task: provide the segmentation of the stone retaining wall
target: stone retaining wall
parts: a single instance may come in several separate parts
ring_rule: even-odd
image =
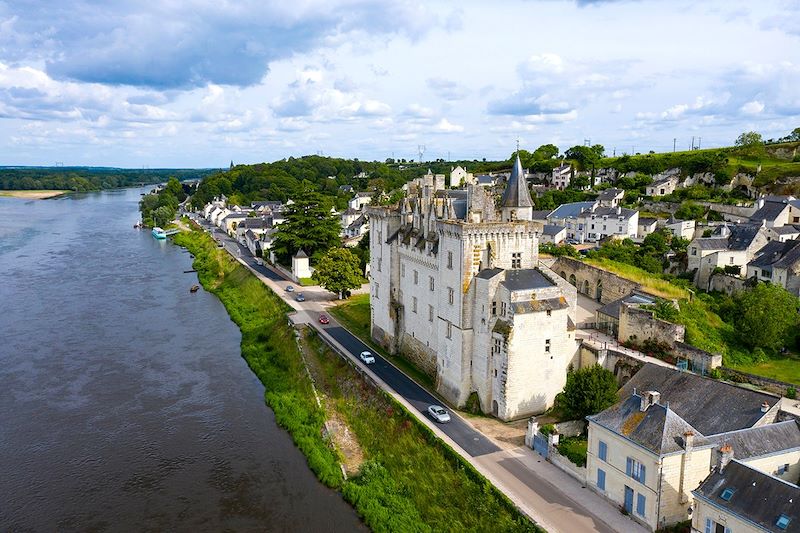
[[[579,293],[586,295],[605,304],[626,296],[635,290],[642,290],[639,284],[597,267],[569,257],[558,257],[553,263],[550,269],[557,274],[572,283],[573,276]]]

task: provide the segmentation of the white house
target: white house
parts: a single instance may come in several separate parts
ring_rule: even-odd
[[[572,167],[568,164],[564,163],[552,169],[551,180],[552,186],[557,189],[561,190],[565,189],[569,186],[572,174]]]
[[[711,236],[693,239],[688,246],[688,254],[687,271],[694,272],[694,284],[700,288],[706,289],[710,278],[715,268],[736,267],[742,268],[755,257],[757,251],[767,244],[766,230],[758,226],[746,224],[738,225],[730,225],[726,223],[716,227]]]
[[[475,183],[475,179],[472,173],[467,172],[465,168],[458,166],[451,169],[449,184],[451,188],[459,187],[463,185]]]
[[[551,212],[548,216],[548,223],[552,225],[559,225],[567,228],[567,239],[583,242],[595,242],[611,236],[618,238],[636,238],[638,230],[638,211],[620,207],[601,207],[598,201],[592,202],[579,202],[563,204]]]

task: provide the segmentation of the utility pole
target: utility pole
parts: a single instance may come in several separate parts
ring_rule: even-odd
[[[584,139],[584,146],[590,147],[591,145],[591,139]]]
[[[616,147],[614,147],[613,150],[613,157],[616,157]]]
[[[699,150],[701,146],[701,143],[702,137],[698,137],[698,142],[697,149]]]
[[[447,156],[448,156],[447,159],[449,163],[451,160],[451,155],[449,150],[448,149]]]
[[[426,149],[425,145],[418,145],[418,157],[419,155],[418,163],[422,163],[422,159],[425,151]]]
[[[691,150],[693,151],[695,148],[695,136],[692,136],[691,145]]]
[[[677,138],[674,138],[673,141],[673,152],[676,152],[676,146]]]

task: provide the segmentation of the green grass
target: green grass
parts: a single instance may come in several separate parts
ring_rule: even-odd
[[[396,366],[419,383],[430,390],[434,388],[433,379],[401,356],[391,355],[371,340],[371,317],[369,299],[369,294],[359,294],[340,304],[330,309],[331,314],[348,329],[375,350],[388,359]]]
[[[299,284],[302,286],[316,286],[316,282],[311,278],[299,278]]]
[[[586,436],[576,436],[574,437],[567,437],[561,438],[557,447],[560,454],[568,458],[571,462],[579,467],[586,466],[587,456],[588,441]]]
[[[759,363],[725,364],[736,370],[798,385],[800,385],[800,360],[795,357],[774,357],[767,361]]]
[[[289,308],[245,268],[216,246],[209,236],[199,230],[177,234],[173,240],[195,255],[194,267],[204,287],[219,297],[242,334],[241,352],[250,367],[265,386],[265,401],[273,410],[278,424],[285,428],[306,458],[311,469],[324,484],[340,490],[373,531],[541,531],[521,514],[502,494],[431,432],[386,395],[366,384],[336,356],[327,356],[326,377],[348,375],[347,387],[331,386],[327,377],[322,384],[358,438],[369,461],[359,476],[344,480],[339,465],[339,455],[323,436],[323,425],[327,415],[316,403],[295,339],[294,332],[286,323],[285,315]]]
[[[605,258],[586,258],[585,262],[616,274],[624,278],[638,283],[649,292],[661,297],[671,299],[675,298],[680,299],[684,299],[689,297],[688,291],[671,283],[655,274],[646,271],[632,265],[615,261]]]
[[[542,531],[518,512],[509,500],[403,407],[383,392],[369,385],[313,334],[307,337],[309,345],[313,347],[322,376],[315,376],[318,387],[335,406],[360,444],[365,458],[360,475],[347,481],[342,489],[345,497],[355,505],[369,527],[376,531]]]

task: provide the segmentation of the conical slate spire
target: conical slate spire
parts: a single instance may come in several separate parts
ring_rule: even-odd
[[[521,162],[518,153],[509,179],[501,201],[501,207],[505,208],[534,207],[528,190]]]

